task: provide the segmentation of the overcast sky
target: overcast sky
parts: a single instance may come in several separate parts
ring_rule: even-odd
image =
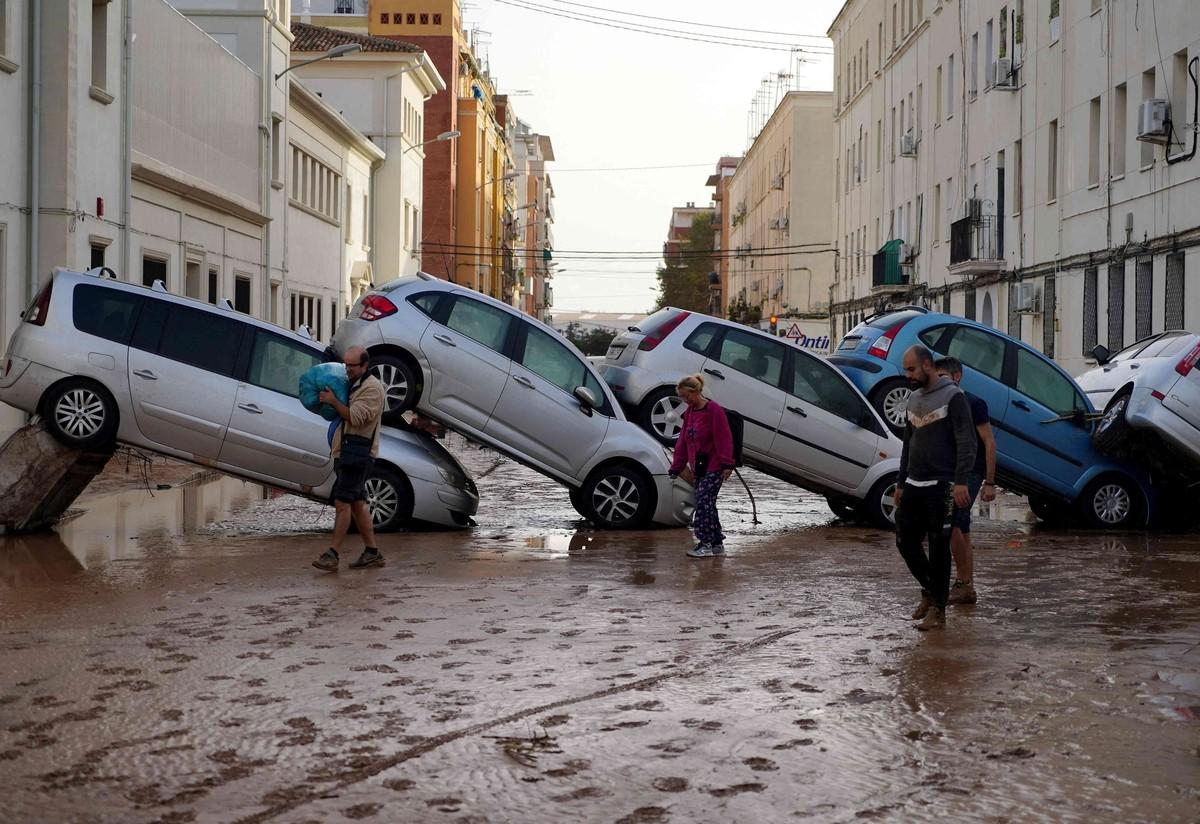
[[[557,161],[548,165],[555,192],[555,244],[561,274],[553,282],[555,308],[642,312],[653,306],[655,276],[673,205],[709,205],[713,189],[704,185],[721,155],[741,155],[747,147],[748,116],[764,78],[791,71],[802,89],[832,89],[829,42],[822,37],[844,0],[805,0],[791,4],[773,0],[740,0],[734,3],[711,0],[659,0],[653,3],[615,0],[465,0],[465,23],[481,30],[482,47],[500,92],[512,92],[513,110],[536,131],[551,136]],[[707,35],[813,46],[800,64],[789,51],[712,44],[677,38]],[[520,7],[534,5],[565,15],[603,17],[613,25],[597,25]],[[689,27],[677,22],[652,19],[647,16],[772,33]],[[658,26],[676,38],[613,28]],[[591,259],[581,260],[572,252],[597,252]],[[647,253],[638,260],[618,259],[633,252]],[[684,165],[688,168],[627,169]]]

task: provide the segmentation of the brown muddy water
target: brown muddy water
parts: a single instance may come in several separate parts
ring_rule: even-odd
[[[1077,533],[1041,529],[1013,499],[976,526],[978,606],[951,608],[946,630],[922,635],[905,619],[918,595],[887,533],[835,521],[821,500],[749,471],[760,523],[736,481],[721,494],[730,555],[723,559],[688,560],[685,530],[600,533],[577,520],[560,488],[506,461],[474,452],[463,457],[481,479],[480,525],[470,531],[386,536],[387,567],[327,575],[307,566],[325,545],[331,510],[289,497],[264,500],[254,487],[227,480],[194,489],[106,496],[53,536],[0,539],[0,821],[161,822],[211,821],[548,822],[784,821],[1193,822],[1200,820],[1200,565],[1197,536]]]

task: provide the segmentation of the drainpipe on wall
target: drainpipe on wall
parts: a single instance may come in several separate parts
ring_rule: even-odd
[[[273,318],[271,299],[271,163],[271,147],[270,108],[274,78],[271,42],[271,31],[274,21],[274,12],[268,9],[263,30],[263,46],[264,70],[262,74],[261,91],[260,122],[258,126],[260,137],[260,196],[262,213],[266,220],[264,224],[261,252],[263,283],[261,290],[261,317],[270,322]]]
[[[38,292],[40,263],[39,256],[40,232],[40,133],[42,82],[41,37],[42,5],[39,1],[29,5],[31,11],[29,39],[29,45],[32,62],[29,85],[30,100],[29,105],[29,162],[28,175],[30,218],[28,226],[27,273],[27,293],[23,305],[28,306]]]
[[[122,149],[123,155],[122,200],[121,253],[123,258],[121,278],[129,279],[133,270],[131,245],[132,175],[133,88],[133,59],[132,52],[135,36],[133,29],[132,4],[134,0],[125,0],[123,34],[124,41],[123,58],[123,98]]]

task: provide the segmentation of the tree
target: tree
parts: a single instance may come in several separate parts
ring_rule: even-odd
[[[616,331],[599,328],[584,329],[582,325],[576,322],[571,322],[565,329],[564,336],[585,355],[604,355],[613,339],[616,335]]]
[[[659,295],[654,310],[671,306],[703,313],[709,310],[709,288],[708,273],[716,268],[713,255],[714,243],[713,216],[711,212],[701,212],[695,216],[690,227],[688,239],[683,245],[683,259],[678,263],[668,262],[657,270]]]

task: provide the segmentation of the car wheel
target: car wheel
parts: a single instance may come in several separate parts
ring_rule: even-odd
[[[389,467],[376,464],[371,470],[364,485],[364,492],[375,530],[379,532],[392,532],[407,526],[412,518],[414,502],[410,483],[402,474],[394,471]]]
[[[826,500],[829,508],[834,515],[841,520],[846,521],[853,521],[857,519],[859,515],[858,509],[853,502],[845,499],[833,496],[826,496]]]
[[[573,507],[581,517],[587,520],[591,520],[592,516],[586,505],[586,502],[581,489],[570,487],[568,491],[570,501]]]
[[[389,419],[415,408],[418,395],[418,376],[413,367],[406,361],[393,355],[376,355],[372,359],[370,372],[381,380],[385,391],[385,415]]]
[[[629,529],[642,527],[648,522],[653,512],[654,505],[649,484],[642,474],[625,466],[614,465],[600,468],[590,475],[579,492],[579,499],[586,517],[599,527],[609,529]]]
[[[1134,483],[1124,477],[1110,475],[1097,479],[1091,483],[1080,498],[1078,506],[1085,523],[1093,528],[1108,529],[1124,529],[1141,526],[1140,513],[1140,493]]]
[[[897,474],[890,474],[877,481],[861,504],[859,510],[859,517],[875,526],[886,529],[894,529],[897,505],[896,504]]]
[[[682,425],[682,416],[686,405],[682,399],[677,396],[673,388],[663,387],[652,392],[646,397],[639,408],[638,423],[661,443],[667,446],[674,446]]]
[[[1068,505],[1063,502],[1049,498],[1038,496],[1029,496],[1028,501],[1030,508],[1036,517],[1047,524],[1053,526],[1060,526],[1069,521],[1071,513]]]
[[[902,436],[906,421],[905,416],[909,397],[912,393],[912,389],[906,380],[900,379],[894,379],[883,382],[872,394],[872,404],[881,415],[894,434]]]
[[[65,445],[75,449],[90,450],[110,445],[114,440],[118,423],[118,414],[115,402],[107,390],[93,381],[81,378],[75,378],[62,381],[51,388],[43,398],[42,410],[47,428],[55,438]]]
[[[1131,429],[1125,417],[1131,395],[1131,391],[1127,389],[1112,399],[1108,405],[1102,417],[1097,424],[1092,439],[1096,448],[1102,452],[1111,452],[1125,443]]]

